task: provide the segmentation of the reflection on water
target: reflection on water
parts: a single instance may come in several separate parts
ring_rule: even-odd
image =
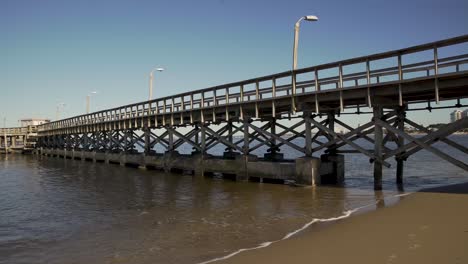
[[[374,203],[379,207],[388,206],[389,200],[382,198],[403,192],[394,184],[394,173],[386,171],[384,182],[384,192],[372,192],[372,167],[363,156],[352,155],[346,156],[346,187],[318,187],[298,188],[282,185],[247,183],[163,173],[103,164],[54,158],[14,155],[1,155],[0,163],[0,263],[194,263],[225,255],[240,248],[253,247],[262,242],[277,240],[315,218],[327,218],[339,216],[347,210]],[[420,187],[467,181],[466,173],[426,153],[421,153],[412,164],[405,166],[405,188],[410,191]],[[429,162],[431,170],[426,168]]]

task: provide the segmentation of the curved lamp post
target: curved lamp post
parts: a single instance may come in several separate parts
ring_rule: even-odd
[[[311,15],[307,16],[304,16],[302,17],[296,22],[295,27],[294,39],[293,56],[293,70],[296,70],[297,66],[297,51],[299,36],[300,23],[302,20],[311,21],[318,21],[318,17],[316,16]]]
[[[97,94],[97,91],[93,91],[89,93],[86,98],[86,113],[89,114],[90,112],[90,98],[93,94]]]
[[[59,120],[60,116],[60,111],[64,109],[62,108],[64,108],[66,104],[62,102],[63,103],[59,103],[57,104],[56,113],[56,120]]]
[[[292,103],[292,112],[295,113],[296,111],[296,103],[295,99],[296,91],[296,76],[294,72],[296,70],[297,66],[297,51],[299,36],[300,23],[302,20],[311,21],[318,21],[318,16],[309,15],[308,16],[304,16],[299,19],[295,24],[294,40],[293,53],[293,57],[292,78]]]
[[[149,100],[151,100],[152,99],[153,87],[154,72],[157,71],[161,72],[164,71],[164,68],[157,67],[159,68],[153,68],[155,69],[151,70],[149,77]]]

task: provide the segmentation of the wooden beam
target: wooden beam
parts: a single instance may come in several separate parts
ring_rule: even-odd
[[[404,132],[398,130],[380,120],[375,120],[376,123],[390,130],[394,133],[399,135],[407,139],[408,141],[413,142],[418,145],[434,154],[451,163],[456,166],[460,167],[466,171],[468,171],[468,165],[463,162],[458,160],[435,148],[430,146],[429,144],[424,143],[424,142],[409,135]],[[467,120],[468,122],[468,117]]]

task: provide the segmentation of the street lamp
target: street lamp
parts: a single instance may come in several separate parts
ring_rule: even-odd
[[[62,108],[64,108],[66,104],[62,102],[63,103],[59,103],[57,104],[56,113],[56,120],[59,120],[60,114],[60,108],[64,109]]]
[[[152,70],[151,71],[149,77],[149,100],[151,100],[152,99],[153,87],[154,72],[157,71],[161,72],[164,71],[164,68],[162,68],[158,67],[160,68],[155,68]]]
[[[299,35],[300,23],[302,20],[311,21],[318,21],[318,17],[316,16],[311,15],[307,16],[304,16],[302,17],[296,22],[295,27],[294,41],[293,54],[293,70],[296,70],[297,66],[297,51]]]
[[[86,113],[89,114],[90,110],[90,98],[92,95],[93,94],[97,94],[97,91],[93,91],[89,93],[86,98]]]

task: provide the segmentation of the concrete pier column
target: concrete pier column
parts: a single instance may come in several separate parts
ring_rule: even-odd
[[[247,181],[249,180],[248,165],[249,162],[254,162],[258,161],[258,157],[254,155],[238,155],[234,158],[237,164],[236,175],[236,181]]]
[[[320,157],[321,162],[319,170],[321,180],[320,184],[334,184],[339,185],[344,183],[344,176],[345,172],[344,167],[345,167],[344,163],[345,163],[344,155],[334,154],[325,154]]]
[[[375,135],[374,151],[374,155],[381,158],[382,157],[383,141],[383,130],[381,126],[379,126],[375,123],[374,122],[375,127],[374,131]],[[382,182],[383,168],[382,163],[381,163],[376,160],[374,162],[374,190],[382,190]],[[382,106],[377,105],[373,105],[373,113],[374,119],[381,119],[381,118],[383,114],[383,110]]]
[[[193,162],[194,166],[193,170],[194,172],[194,176],[200,177],[204,177],[204,171],[205,173],[204,166],[204,156],[206,156],[202,153],[197,153],[192,155]]]
[[[321,163],[319,158],[309,157],[300,157],[295,160],[296,183],[299,184],[316,186],[321,184],[321,179],[319,170]]]

